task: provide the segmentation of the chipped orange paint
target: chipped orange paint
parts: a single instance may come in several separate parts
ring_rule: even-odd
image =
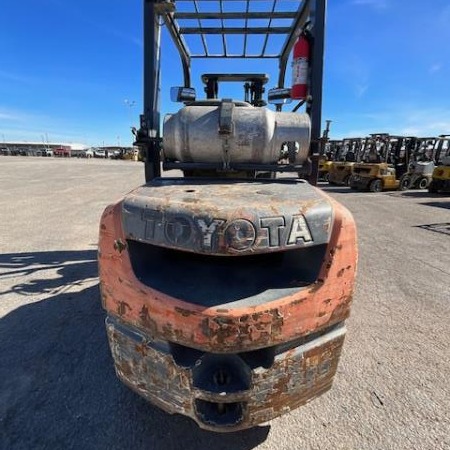
[[[99,271],[103,305],[108,312],[160,339],[215,353],[232,353],[255,350],[294,340],[341,322],[349,316],[357,262],[356,233],[353,217],[345,208],[329,197],[334,213],[331,235],[318,280],[306,290],[300,290],[296,293],[265,304],[250,307],[227,309],[220,307],[204,307],[186,302],[182,299],[171,297],[141,283],[133,273],[121,221],[121,203],[109,206],[103,214],[100,225],[99,254]]]

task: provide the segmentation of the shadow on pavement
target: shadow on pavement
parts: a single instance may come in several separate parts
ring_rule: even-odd
[[[73,287],[78,285],[82,286],[85,281],[97,277],[97,254],[96,250],[81,250],[79,251],[61,251],[32,253],[10,254],[4,254],[0,255],[0,281],[15,278],[27,277],[25,282],[20,282],[5,290],[0,289],[0,295],[11,293],[13,292],[22,295],[53,294],[63,291],[69,286]],[[44,276],[44,271],[52,271],[52,277]]]
[[[422,198],[426,199],[431,198],[438,198],[443,197],[439,194],[430,193],[426,190],[411,190],[407,191],[395,191],[390,193],[390,195],[403,197],[410,198]]]
[[[120,383],[115,375],[105,333],[104,314],[99,302],[98,285],[82,289],[83,281],[97,277],[95,251],[76,252],[53,252],[4,255],[0,258],[0,270],[14,271],[17,276],[31,274],[40,266],[55,267],[60,276],[58,280],[59,290],[54,281],[35,276],[32,283],[19,284],[9,291],[22,294],[49,293],[45,300],[17,308],[0,321],[1,364],[0,419],[3,447],[10,449],[76,448],[89,449],[252,449],[267,438],[270,427],[261,427],[238,433],[220,435],[200,430],[194,422],[182,416],[170,416],[149,404]],[[65,292],[60,288],[69,284],[79,284],[81,288],[78,292]]]
[[[445,209],[450,209],[450,202],[448,201],[445,201],[441,202],[424,202],[419,204],[427,206],[442,208]]]
[[[323,190],[323,191],[333,193],[351,193],[364,192],[362,191],[357,191],[345,186],[332,186],[328,185],[324,184],[326,185],[319,185],[317,186]]]
[[[387,195],[394,197],[429,200],[431,201],[420,202],[419,204],[427,206],[442,208],[446,209],[450,209],[450,203],[447,199],[447,196],[441,194],[431,193],[425,190],[418,191],[397,191],[388,193]]]
[[[450,236],[450,223],[436,223],[434,224],[428,224],[415,226],[415,228],[419,228],[443,234],[448,235]]]

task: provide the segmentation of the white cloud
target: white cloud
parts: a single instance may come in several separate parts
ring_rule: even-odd
[[[389,5],[388,0],[352,0],[352,4],[354,5],[361,6],[367,6],[380,10],[388,8]]]
[[[31,111],[26,111],[8,108],[0,105],[0,119],[4,123],[0,123],[0,135],[8,141],[22,141],[24,140],[41,142],[43,135],[48,134],[52,136],[51,140],[77,141],[81,140],[85,135],[81,133],[72,132],[72,129],[66,134],[60,131],[68,129],[67,125],[60,118],[38,113]]]
[[[399,133],[400,135],[409,136],[418,136],[422,134],[420,129],[416,127],[408,127],[400,129]]]
[[[0,120],[2,120],[14,123],[19,123],[34,119],[35,117],[31,116],[31,115],[24,112],[9,108],[1,107],[0,105]]]
[[[105,87],[105,83],[98,82],[94,82],[90,80],[78,79],[74,76],[59,77],[53,75],[50,77],[45,74],[34,73],[33,77],[15,72],[8,72],[0,69],[0,87],[5,88],[3,85],[10,84],[3,81],[16,83],[22,85],[28,85],[27,88],[35,88],[39,86],[40,90],[45,89],[47,85],[51,85],[55,90],[57,85],[59,89],[71,88],[69,89],[77,88],[81,88],[84,90],[91,90],[96,91]],[[2,108],[0,104],[0,113]]]
[[[73,4],[68,5],[66,1],[56,0],[49,0],[50,3],[64,10],[64,13],[67,14],[68,10],[72,17],[77,17],[77,18],[93,28],[98,30],[105,34],[108,34],[120,39],[131,43],[140,48],[143,48],[143,43],[142,39],[127,33],[123,32],[119,29],[115,27],[102,23],[97,19],[92,18],[81,9],[73,6]]]
[[[369,87],[369,84],[367,83],[359,83],[361,84],[356,84],[355,89],[357,98],[362,98],[367,91]]]
[[[48,142],[63,142],[72,143],[85,142],[85,137],[84,135],[68,133],[68,134],[61,133],[55,129],[37,129],[21,128],[8,128],[4,129],[0,128],[0,136],[2,142],[4,137],[5,142],[46,142],[48,137]]]
[[[17,121],[18,119],[16,115],[6,112],[4,112],[0,111],[0,120],[11,121]]]
[[[336,124],[340,124],[336,128],[336,138],[366,136],[372,133],[385,132],[395,135],[426,137],[430,137],[448,133],[450,132],[450,109],[440,108],[423,108],[422,106],[410,104],[394,106],[390,110],[368,112],[357,116],[351,115],[342,116],[341,118],[337,117]]]
[[[33,84],[37,81],[35,79],[24,75],[5,71],[4,70],[0,70],[0,79],[10,81],[27,84]]]
[[[439,72],[442,68],[442,64],[440,63],[434,63],[429,69],[429,73],[432,74]]]
[[[370,87],[371,71],[371,61],[367,59],[365,55],[361,55],[349,52],[345,58],[334,60],[334,69],[342,80],[352,92],[356,98],[360,99],[364,96]]]

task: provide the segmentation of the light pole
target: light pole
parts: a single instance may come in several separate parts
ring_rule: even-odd
[[[127,99],[126,100],[125,98],[124,103],[128,110],[128,119],[130,128],[132,128],[133,124],[132,117],[132,108],[136,105],[136,101]],[[131,145],[132,147],[133,141],[133,140],[132,138]]]

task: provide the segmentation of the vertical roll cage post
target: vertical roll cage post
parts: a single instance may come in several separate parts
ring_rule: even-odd
[[[208,0],[144,0],[144,104],[143,113],[140,118],[140,128],[137,132],[135,145],[139,145],[145,158],[145,177],[147,182],[161,175],[160,96],[160,74],[161,26],[166,27],[178,51],[182,64],[185,88],[191,86],[190,66],[192,59],[230,58],[259,59],[278,59],[279,63],[278,88],[284,88],[287,65],[292,49],[298,37],[306,27],[311,46],[309,81],[310,90],[306,105],[306,111],[312,122],[310,154],[312,165],[309,180],[311,184],[317,184],[318,162],[321,148],[322,92],[326,5],[327,0],[263,0],[267,5],[267,9],[259,8],[257,12],[251,10],[251,0],[245,0],[245,11],[225,12],[223,7],[226,2],[230,7],[237,0],[220,0],[212,2]],[[268,53],[267,48],[270,35],[284,35],[284,43],[278,53]],[[233,54],[228,47],[226,37],[232,35],[243,35],[243,48]],[[189,35],[198,35],[201,40],[203,51],[198,53],[191,52],[184,38]],[[212,54],[208,49],[208,35],[217,35],[222,37],[222,52]],[[247,43],[248,35],[263,35],[262,49],[249,49]],[[245,27],[228,26],[226,20],[245,19]],[[269,24],[265,27],[252,26],[252,19],[267,19]],[[212,19],[220,21],[221,27],[204,26],[204,22]],[[208,12],[202,12],[198,6],[209,2]],[[211,12],[211,5],[219,5],[218,11]],[[288,25],[282,26],[277,25],[279,19]],[[176,9],[176,4],[181,4],[187,8]],[[277,109],[281,111],[281,105],[277,105]],[[181,27],[179,19],[184,23]],[[290,7],[285,6],[290,2]]]

